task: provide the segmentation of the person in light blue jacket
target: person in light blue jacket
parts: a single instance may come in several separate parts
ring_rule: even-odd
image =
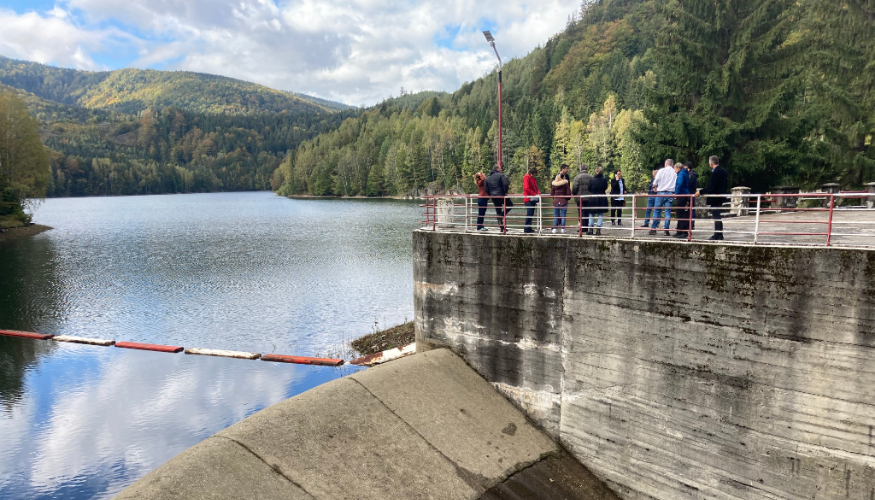
[[[677,175],[674,193],[677,201],[676,208],[676,214],[678,218],[677,226],[677,230],[673,237],[677,238],[687,238],[689,233],[690,220],[690,209],[692,198],[690,197],[689,182],[689,173],[679,161],[674,167]]]

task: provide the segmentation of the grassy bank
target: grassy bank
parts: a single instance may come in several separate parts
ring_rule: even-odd
[[[411,344],[415,341],[414,332],[414,324],[412,321],[367,335],[351,342],[353,348],[364,356],[377,353],[386,350]]]

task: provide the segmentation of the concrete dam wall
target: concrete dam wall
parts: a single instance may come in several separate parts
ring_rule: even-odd
[[[727,246],[650,241],[518,237],[416,231],[414,237],[416,334],[419,348],[450,347],[625,499],[875,499],[875,252],[817,248]]]

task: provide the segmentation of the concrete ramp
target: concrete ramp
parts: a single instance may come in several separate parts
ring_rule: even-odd
[[[453,499],[501,498],[516,486],[504,480],[525,469],[529,476],[539,470],[532,466],[544,458],[570,460],[551,439],[533,425],[495,389],[449,350],[440,349],[402,359],[337,380],[265,409],[180,454],[119,494],[116,499],[418,499],[422,498]],[[576,474],[570,480],[605,488],[582,467],[583,478]],[[561,474],[549,473],[557,476],[543,479],[548,485],[559,480]],[[568,498],[615,498],[611,496],[575,496]]]

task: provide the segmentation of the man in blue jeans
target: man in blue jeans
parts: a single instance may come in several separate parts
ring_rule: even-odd
[[[658,196],[654,205],[653,219],[651,228],[650,235],[656,235],[659,222],[661,218],[665,220],[664,227],[664,232],[665,236],[671,236],[669,231],[671,214],[670,212],[673,201],[672,195],[674,194],[677,177],[674,167],[674,161],[671,159],[667,159],[663,168],[659,170],[653,182],[654,188],[657,192]],[[660,217],[660,209],[662,212],[662,217]]]
[[[659,170],[652,170],[652,178],[648,185],[647,190],[647,194],[649,195],[647,203],[647,208],[645,212],[645,219],[643,225],[640,227],[649,227],[650,223],[649,222],[655,205],[656,199],[655,195],[657,194],[654,187],[655,178]]]

